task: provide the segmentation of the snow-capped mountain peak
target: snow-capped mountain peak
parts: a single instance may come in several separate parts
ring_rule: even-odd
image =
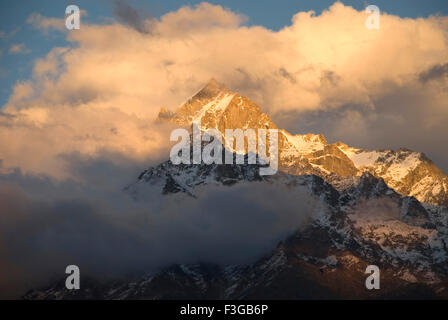
[[[343,177],[360,176],[364,172],[368,172],[382,179],[391,187],[404,196],[413,196],[422,202],[437,205],[448,205],[448,179],[445,173],[421,153],[403,149],[397,151],[391,150],[367,150],[351,147],[343,143],[328,143],[323,134],[292,134],[284,130],[279,130],[279,170],[293,175],[315,174],[331,182]],[[161,110],[158,120],[172,122],[189,128],[193,122],[200,122],[202,131],[211,128],[218,129],[224,137],[225,129],[276,129],[277,127],[268,115],[262,111],[259,106],[246,97],[231,91],[224,85],[212,78],[205,86],[172,113]]]

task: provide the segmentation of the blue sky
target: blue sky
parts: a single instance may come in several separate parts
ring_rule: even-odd
[[[45,0],[1,0],[0,5],[1,19],[0,17],[0,107],[6,102],[13,86],[18,81],[23,81],[30,77],[33,64],[36,59],[45,56],[53,47],[67,45],[63,35],[55,32],[44,35],[25,22],[31,13],[36,12],[48,17],[64,17],[66,5],[75,4],[88,13],[87,21],[101,23],[105,23],[114,17],[112,13],[114,5],[113,0],[79,0],[75,1]],[[211,0],[207,2],[221,5],[229,8],[236,12],[244,14],[249,18],[248,25],[261,25],[274,30],[280,29],[284,26],[289,24],[292,17],[296,12],[314,10],[318,14],[335,2],[331,0],[233,0]],[[343,3],[359,10],[363,9],[367,4],[375,4],[383,11],[403,17],[424,17],[434,14],[448,15],[448,0],[377,0],[370,2],[362,0],[344,0]],[[184,5],[193,5],[203,1],[157,0],[131,0],[126,1],[137,9],[154,17],[159,17],[167,12],[175,10]],[[23,44],[22,53],[10,53],[10,47],[15,44]]]

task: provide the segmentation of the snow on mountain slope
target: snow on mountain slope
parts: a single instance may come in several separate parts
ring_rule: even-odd
[[[422,156],[423,154],[406,150],[400,150],[398,153],[391,150],[377,151],[371,151],[353,148],[340,145],[339,147],[353,162],[357,168],[368,170],[373,167],[376,173],[381,174],[385,180],[391,180],[392,182],[396,182],[400,181],[404,178],[420,164]]]
[[[308,135],[295,135],[293,136],[286,131],[282,130],[282,134],[286,137],[288,142],[294,147],[295,154],[307,154],[322,150],[328,143],[322,135],[306,134]]]
[[[235,95],[236,94],[233,94],[222,92],[212,101],[208,103],[200,110],[193,116],[193,122],[197,122],[202,120],[202,118],[208,114],[214,114],[218,116],[223,113],[232,100]],[[203,125],[202,129],[206,130],[207,128]],[[214,124],[217,125],[217,123]]]
[[[413,196],[422,202],[447,206],[448,204],[448,179],[444,172],[442,171],[423,154],[405,149],[397,150],[399,151],[388,150],[371,151],[349,147],[339,142],[338,147],[343,152],[351,159],[359,171],[367,171],[379,177],[383,178],[388,185],[404,195]]]

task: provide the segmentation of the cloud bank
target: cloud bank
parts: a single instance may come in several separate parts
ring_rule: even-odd
[[[9,298],[22,294],[29,289],[47,285],[56,280],[64,279],[65,266],[72,264],[79,265],[84,279],[91,277],[102,280],[124,276],[137,272],[154,272],[173,263],[193,263],[204,262],[220,264],[233,264],[250,263],[270,251],[285,237],[305,225],[319,204],[304,192],[261,183],[250,183],[237,185],[232,188],[224,187],[210,187],[199,192],[199,199],[187,198],[179,202],[178,195],[152,198],[150,202],[136,202],[122,192],[106,192],[90,187],[80,189],[78,184],[64,183],[56,185],[46,180],[17,175],[2,179],[0,186],[0,201],[2,209],[0,220],[0,297]]]

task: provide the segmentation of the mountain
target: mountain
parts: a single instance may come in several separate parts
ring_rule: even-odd
[[[329,144],[323,135],[319,134],[294,135],[284,130],[279,129],[279,171],[295,175],[308,175],[313,174],[321,177],[335,186],[340,186],[347,177],[361,176],[364,172],[368,172],[377,177],[382,179],[392,188],[404,196],[412,196],[421,202],[434,205],[448,206],[448,176],[422,153],[403,149],[397,151],[391,150],[376,150],[372,151],[350,147],[341,142]],[[167,121],[183,126],[190,126],[193,121],[200,121],[203,129],[213,128],[217,129],[224,135],[225,129],[278,129],[267,114],[263,113],[260,107],[247,98],[231,91],[212,78],[202,89],[180,106],[176,112],[172,113],[162,109],[158,117],[159,121]]]
[[[423,154],[404,149],[398,150],[367,150],[350,147],[340,142],[331,144],[321,134],[294,135],[278,128],[258,106],[247,98],[229,90],[212,78],[206,86],[189,99],[175,112],[161,110],[157,119],[189,128],[193,121],[201,121],[202,130],[213,127],[223,133],[227,129],[279,129],[279,171],[274,175],[262,177],[259,173],[260,164],[247,164],[247,153],[244,165],[230,164],[185,164],[175,165],[169,160],[143,171],[135,182],[124,189],[137,200],[153,192],[175,197],[198,197],[197,189],[212,185],[231,186],[241,182],[270,184],[286,186],[292,191],[306,191],[322,204],[306,227],[293,233],[262,258],[250,265],[213,265],[205,263],[190,265],[182,264],[170,266],[157,273],[109,283],[88,282],[85,290],[68,292],[62,282],[40,290],[31,290],[24,299],[89,299],[93,298],[116,299],[300,299],[355,298],[359,299],[416,298],[448,298],[448,182],[446,174]],[[373,264],[381,269],[381,289],[369,291],[365,287],[365,268]]]

